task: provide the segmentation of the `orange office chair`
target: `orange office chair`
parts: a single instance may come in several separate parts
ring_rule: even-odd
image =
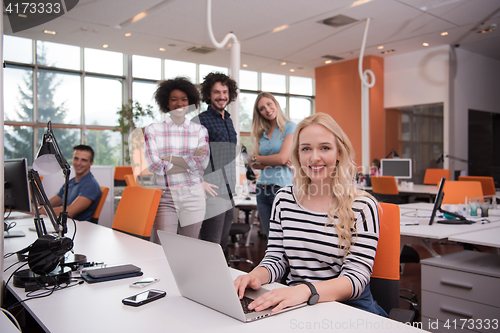
[[[496,195],[496,191],[493,177],[479,176],[459,176],[458,180],[461,181],[479,181],[481,184],[483,195],[488,199],[492,199],[492,197]]]
[[[135,176],[132,174],[127,174],[123,176],[127,186],[138,186],[137,182],[136,184]]]
[[[400,290],[399,286],[400,274],[399,270],[400,264],[400,212],[398,206],[390,203],[380,203],[379,209],[380,224],[379,239],[374,262],[372,275],[370,281],[370,289],[374,298],[381,307],[388,313],[390,318],[403,322],[411,322],[415,319],[416,311],[399,309],[400,299]]]
[[[395,177],[391,176],[372,176],[371,181],[373,194],[379,202],[383,202],[396,204],[400,203],[399,191]]]
[[[109,191],[109,188],[104,186],[100,186],[101,192],[101,197],[94,213],[90,221],[91,222],[97,224],[98,224],[98,220],[103,207]]]
[[[427,168],[425,174],[423,184],[432,185],[438,185],[443,177],[444,177],[448,180],[450,180],[450,170],[448,169],[439,169]]]
[[[149,240],[154,223],[161,196],[161,190],[159,189],[146,188],[138,186],[126,186],[123,192],[114,217],[112,228],[141,238]]]
[[[116,166],[114,172],[114,186],[126,186],[126,184],[124,176],[128,174],[132,174],[133,176],[133,170],[132,166]]]
[[[468,199],[472,198],[481,197],[483,196],[483,193],[480,181],[446,181],[443,188],[444,196],[442,204],[467,204]]]

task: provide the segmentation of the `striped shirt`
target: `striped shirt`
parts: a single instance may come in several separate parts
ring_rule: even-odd
[[[350,299],[357,298],[362,293],[370,278],[378,241],[379,221],[377,206],[375,201],[368,197],[357,197],[352,207],[355,217],[350,253],[344,258],[344,251],[338,247],[338,236],[335,228],[332,224],[328,225],[329,219],[326,213],[313,212],[299,205],[291,187],[286,187],[277,192],[271,215],[269,240],[265,256],[259,265],[267,268],[270,273],[270,283],[278,280],[284,275],[286,266],[290,265],[290,272],[287,278],[287,284],[298,281],[318,282],[344,276],[351,281],[353,292]]]
[[[162,186],[177,187],[191,186],[202,183],[203,179],[203,172],[209,161],[209,156],[208,133],[205,127],[199,124],[192,122],[186,118],[183,124],[177,126],[169,116],[166,120],[154,123],[147,126],[145,130],[145,158],[148,169],[154,173],[155,184]],[[173,164],[159,158],[168,155],[182,157],[190,168],[185,173],[169,174],[165,175],[173,166]],[[205,152],[199,156],[194,156],[195,150],[201,147],[205,147]]]

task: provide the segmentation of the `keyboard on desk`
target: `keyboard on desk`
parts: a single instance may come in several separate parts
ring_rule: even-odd
[[[254,310],[249,310],[248,307],[249,304],[254,301],[254,300],[246,296],[244,296],[241,300],[240,298],[240,303],[242,307],[245,314],[251,313],[256,311]],[[267,309],[266,310],[274,308],[276,306],[272,306]]]

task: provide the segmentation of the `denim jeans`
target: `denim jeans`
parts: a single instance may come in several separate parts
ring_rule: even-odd
[[[370,288],[370,284],[368,283],[364,290],[358,298],[341,302],[342,303],[355,307],[359,309],[367,311],[381,316],[388,317],[387,313],[383,310],[373,298]]]
[[[277,185],[272,185],[258,184],[257,187],[257,193],[256,198],[259,217],[261,228],[261,233],[267,237],[269,236],[270,222],[271,211],[273,203],[276,193],[281,187]]]

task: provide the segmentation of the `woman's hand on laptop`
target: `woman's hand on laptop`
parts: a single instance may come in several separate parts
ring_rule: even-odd
[[[309,299],[311,292],[309,288],[305,284],[301,284],[293,287],[283,288],[274,289],[262,295],[256,299],[248,306],[249,310],[262,311],[268,309],[269,307],[276,306],[272,309],[272,313],[278,312],[287,307],[288,307],[304,303]]]
[[[260,277],[252,271],[253,272],[251,272],[247,274],[238,276],[233,282],[237,292],[239,298],[242,299],[244,295],[245,291],[247,287],[256,290],[260,288],[264,283],[262,283]],[[264,267],[259,267],[262,268]]]

